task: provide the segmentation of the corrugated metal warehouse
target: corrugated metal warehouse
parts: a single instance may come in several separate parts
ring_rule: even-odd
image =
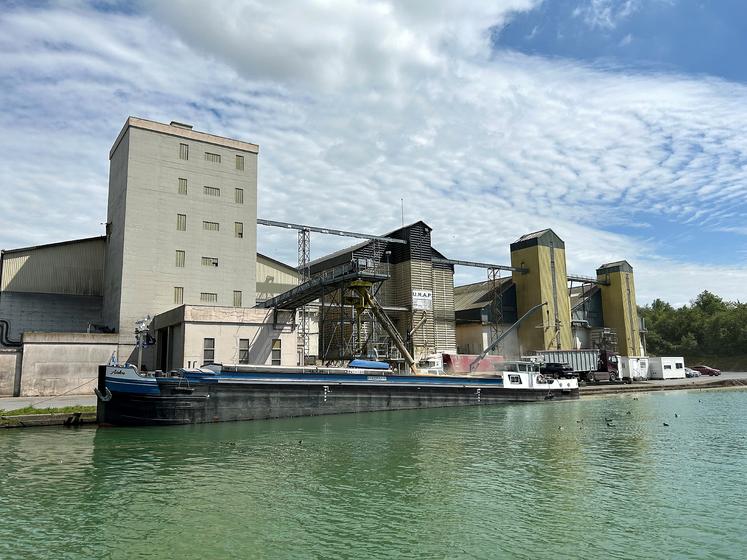
[[[0,282],[0,317],[9,323],[8,337],[19,340],[23,332],[35,331],[54,332],[86,332],[91,326],[101,324],[103,289],[104,263],[106,248],[106,237],[97,237],[3,251],[0,260],[2,274]]]

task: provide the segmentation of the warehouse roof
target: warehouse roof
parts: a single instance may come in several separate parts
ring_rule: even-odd
[[[297,276],[299,273],[297,268],[258,252],[256,254],[258,260],[264,260],[269,261],[269,263],[273,264],[282,269],[286,270],[289,274],[293,274]]]
[[[572,288],[569,293],[570,299],[571,310],[574,310],[588,300],[601,289],[596,285],[592,285],[590,286],[586,285]]]
[[[494,291],[492,281],[484,281],[466,285],[454,287],[454,304],[455,312],[476,309],[481,309],[490,304],[492,300]],[[513,279],[509,276],[497,280],[502,291],[508,288]]]
[[[10,254],[20,252],[24,252],[61,246],[82,243],[100,241],[104,241],[107,236],[96,236],[87,238],[70,240],[39,245],[3,250],[2,251],[3,254]]]
[[[352,253],[366,246],[373,241],[365,241],[348,247],[343,248],[334,252],[310,261],[309,266],[313,267],[324,262],[325,261],[330,260],[347,253]]]

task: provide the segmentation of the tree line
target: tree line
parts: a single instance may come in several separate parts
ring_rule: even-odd
[[[747,367],[747,304],[736,301],[728,301],[708,291],[704,291],[688,304],[677,308],[660,299],[656,299],[649,305],[639,308],[639,315],[645,319],[647,351],[649,355],[660,356],[684,356],[687,361],[702,361],[708,359],[717,367]]]

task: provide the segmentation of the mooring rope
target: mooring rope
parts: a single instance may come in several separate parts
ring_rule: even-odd
[[[36,402],[31,404],[31,408],[35,408],[39,404],[51,401],[65,395],[82,387],[90,383],[99,380],[96,378],[92,378],[94,379],[90,379],[82,384],[69,390],[62,393],[41,401]]]

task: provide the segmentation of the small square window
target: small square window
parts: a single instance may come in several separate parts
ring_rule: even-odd
[[[184,288],[182,287],[174,287],[174,303],[179,305],[183,304],[183,296]]]
[[[181,250],[176,250],[175,266],[178,267],[184,267],[185,265],[185,251]]]
[[[213,153],[205,152],[205,160],[210,162],[217,163],[221,163],[221,156],[222,155]]]
[[[244,156],[238,155],[236,155],[236,169],[242,171],[244,170]]]
[[[186,215],[184,214],[177,214],[177,224],[176,229],[179,231],[186,231]]]
[[[235,222],[235,237],[239,238],[243,238],[243,223],[241,222]]]
[[[217,303],[217,293],[208,293],[202,292],[200,295],[200,301],[204,303]]]
[[[218,258],[210,257],[202,257],[202,266],[214,267],[218,267]]]
[[[243,204],[244,202],[244,190],[241,188],[236,188],[235,191],[235,202],[239,204]]]
[[[203,229],[209,231],[219,231],[220,228],[219,223],[215,222],[203,221]]]
[[[204,186],[203,191],[205,195],[210,196],[219,197],[220,195],[220,188],[207,186]]]
[[[180,145],[179,158],[183,160],[188,160],[189,158],[189,148],[188,144],[180,143]]]
[[[234,291],[233,294],[233,303],[234,307],[241,307],[242,305],[242,292],[240,291]]]
[[[209,364],[214,363],[215,357],[215,338],[204,338],[204,342],[203,349],[204,350],[203,361],[204,364]]]
[[[187,193],[187,179],[185,178],[179,178],[178,181],[178,194],[186,195]]]

